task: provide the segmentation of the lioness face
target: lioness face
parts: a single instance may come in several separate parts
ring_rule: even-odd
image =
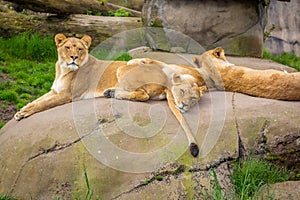
[[[90,46],[91,42],[91,37],[89,36],[85,36],[80,39],[76,38],[67,38],[62,34],[57,34],[55,37],[55,41],[57,48],[59,61],[62,67],[67,68],[73,71],[75,71],[86,63],[88,59],[88,50]]]
[[[193,105],[197,104],[200,99],[201,95],[201,93],[197,85],[192,86],[188,83],[184,83],[178,85],[172,86],[171,90],[173,95],[175,104],[177,108],[178,109],[183,113],[189,110]]]
[[[175,73],[175,74],[172,75],[172,85],[171,90],[174,100],[175,106],[183,113],[189,110],[193,105],[197,104],[200,99],[202,93],[196,83],[191,84],[187,79],[189,75],[179,75]]]
[[[193,59],[195,64],[200,68],[206,66],[202,66],[203,62],[204,63],[211,65],[216,65],[224,67],[226,67],[231,66],[235,64],[229,63],[225,56],[225,52],[223,48],[219,47],[218,46],[217,48],[207,51],[198,57],[194,57]]]

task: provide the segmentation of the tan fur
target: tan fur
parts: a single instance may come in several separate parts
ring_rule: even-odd
[[[58,60],[56,63],[56,73],[54,82],[50,91],[44,95],[23,107],[20,111],[15,114],[14,119],[20,120],[31,115],[72,101],[72,100],[85,99],[104,96],[104,92],[108,89],[115,88],[119,83],[117,78],[131,70],[132,67],[128,66],[126,61],[105,61],[99,60],[89,54],[88,50],[91,44],[91,39],[88,35],[80,39],[74,38],[67,38],[62,34],[57,34],[55,38],[58,54]],[[128,89],[141,85],[141,86],[135,94],[130,96],[129,100],[139,100],[158,99],[168,99],[169,106],[187,134],[190,142],[195,142],[191,133],[179,110],[184,111],[188,110],[193,104],[198,101],[203,91],[205,91],[207,87],[197,87],[205,85],[200,73],[195,69],[189,67],[170,65],[169,68],[178,74],[189,74],[187,80],[188,84],[182,84],[182,82],[177,85],[172,85],[169,89],[169,72],[163,74],[160,66],[156,66],[158,63],[150,65],[154,69],[143,66],[143,70],[150,71],[150,75],[146,76],[131,76],[126,78],[124,82],[128,81],[133,84]],[[149,78],[154,82],[160,84],[153,84],[140,85],[144,82],[148,82]],[[186,89],[181,97],[180,89]],[[182,105],[185,99],[189,99],[186,105]],[[197,152],[192,155],[197,156],[199,148]],[[155,76],[155,81],[152,80]],[[195,84],[198,86],[191,86]],[[147,95],[144,94],[146,90]]]
[[[235,65],[228,62],[225,56],[224,50],[219,47],[217,48],[206,52],[200,56],[195,58],[194,61],[200,68],[203,68],[206,73],[206,82],[208,83],[208,87],[214,87],[218,89],[224,89],[227,91],[244,93],[252,96],[268,98],[272,99],[285,100],[300,100],[300,72],[292,73],[288,73],[276,70],[257,70]]]
[[[171,110],[183,128],[187,136],[190,146],[190,150],[193,156],[197,156],[199,150],[195,139],[188,125],[180,112],[185,112],[189,110],[191,106],[195,105],[199,101],[202,94],[207,88],[201,75],[198,70],[190,67],[175,65],[171,65],[155,60],[147,58],[141,59],[134,59],[128,62],[127,66],[123,66],[117,69],[118,85],[115,92],[114,97],[120,99],[127,99],[137,101],[145,101],[149,99],[163,99],[167,98],[169,106]]]
[[[25,106],[18,112],[14,116],[16,120],[20,120],[33,114],[39,112],[49,109],[53,107],[67,103],[73,100],[84,99],[103,96],[103,91],[109,88],[113,88],[117,82],[116,71],[119,66],[126,65],[127,62],[123,61],[116,61],[112,62],[99,60],[89,54],[88,49],[91,43],[91,39],[88,35],[80,39],[74,38],[67,38],[62,34],[57,34],[55,37],[55,41],[58,53],[58,60],[56,63],[56,71],[55,78],[51,90],[47,93],[34,101]],[[81,71],[81,73],[77,72]]]

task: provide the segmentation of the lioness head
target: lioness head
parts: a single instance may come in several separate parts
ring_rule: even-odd
[[[223,48],[219,47],[216,48],[205,52],[201,55],[193,58],[193,60],[196,65],[201,71],[201,72],[204,76],[206,84],[209,88],[216,88],[220,90],[224,90],[223,81],[219,71],[220,69],[224,69],[233,65],[235,65],[229,62],[228,62],[225,56],[225,53]]]
[[[88,50],[91,44],[92,40],[90,36],[84,36],[80,39],[72,37],[68,38],[65,35],[61,34],[57,34],[55,37],[55,42],[57,47],[58,55],[58,61],[62,67],[67,68],[73,71],[77,70],[77,69],[85,64],[88,60]]]
[[[186,80],[187,76],[191,76],[186,74],[182,75],[177,75],[179,74],[174,73],[171,80],[172,82],[171,90],[174,100],[174,102],[177,108],[178,109],[183,113],[187,111],[194,105],[199,101],[202,94],[202,92],[206,91],[208,89],[204,86],[205,87],[200,87],[195,83],[191,84]]]

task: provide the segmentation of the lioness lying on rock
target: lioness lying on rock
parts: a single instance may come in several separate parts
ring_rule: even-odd
[[[252,96],[259,97],[282,100],[300,100],[300,72],[288,73],[276,70],[257,70],[232,64],[227,61],[224,50],[219,47],[213,50],[209,50],[198,57],[194,57],[194,63],[200,68],[204,69],[205,73],[205,79],[208,87],[211,88],[213,87],[222,90],[247,94]]]
[[[189,110],[191,106],[195,105],[199,101],[201,96],[207,89],[198,71],[192,68],[185,67],[181,67],[177,65],[169,65],[155,60],[144,58],[146,59],[134,59],[128,62],[126,66],[122,66],[117,69],[117,75],[118,83],[114,89],[109,89],[104,92],[104,97],[111,97],[119,99],[124,99],[134,101],[146,101],[150,99],[157,100],[167,99],[169,107],[182,126],[187,136],[190,146],[190,151],[193,156],[197,156],[199,152],[199,148],[193,135],[185,120],[180,112],[185,112]]]

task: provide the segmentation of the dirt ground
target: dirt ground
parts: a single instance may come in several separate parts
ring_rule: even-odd
[[[3,101],[0,100],[0,122],[5,123],[9,121],[13,116],[15,112],[16,114],[17,109],[16,105],[12,103],[10,103]],[[5,82],[10,80],[8,76],[6,74],[2,73],[0,75],[0,83]]]

